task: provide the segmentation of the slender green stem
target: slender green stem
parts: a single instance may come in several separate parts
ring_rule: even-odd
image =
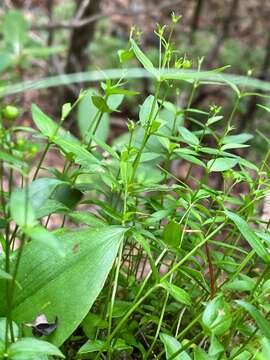
[[[33,176],[33,182],[36,179],[41,167],[46,156],[48,152],[51,145],[51,144],[49,141],[46,145],[41,157],[38,163],[37,167]]]
[[[111,360],[111,346],[110,342],[111,338],[111,331],[112,325],[113,311],[116,295],[118,284],[118,279],[121,265],[122,261],[123,247],[124,241],[121,241],[118,257],[113,287],[112,296],[111,300],[109,313],[108,328],[108,360]]]

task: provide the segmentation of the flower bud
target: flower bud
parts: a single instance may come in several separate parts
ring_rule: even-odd
[[[6,105],[2,110],[2,114],[5,119],[10,120],[15,120],[20,114],[20,112],[18,108],[12,105]]]

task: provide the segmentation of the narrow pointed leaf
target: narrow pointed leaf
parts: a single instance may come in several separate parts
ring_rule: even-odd
[[[81,145],[77,143],[74,141],[58,137],[53,141],[67,153],[72,153],[75,157],[75,162],[81,165],[85,166],[94,164],[95,165],[99,165],[100,163],[97,158],[90,153],[90,152]]]
[[[260,313],[255,306],[242,300],[236,300],[236,303],[246,310],[250,315],[256,322],[257,325],[264,335],[270,340],[270,323],[265,317],[265,316]]]
[[[159,77],[158,71],[155,68],[150,60],[141,50],[133,39],[130,39],[131,45],[133,50],[136,57],[147,71],[148,71],[158,79]]]
[[[57,130],[57,124],[42,111],[37,105],[33,104],[32,107],[32,114],[33,120],[35,124],[44,136],[49,137],[50,137],[54,136]]]
[[[225,213],[231,221],[235,224],[242,235],[253,249],[254,249],[258,256],[264,260],[265,262],[270,263],[270,256],[264,246],[262,241],[250,227],[246,221],[236,214],[230,211],[226,210],[225,209]]]
[[[191,304],[191,299],[189,294],[184,290],[177,286],[166,281],[162,281],[160,284],[160,286],[167,290],[168,293],[177,301],[183,304],[190,306]]]

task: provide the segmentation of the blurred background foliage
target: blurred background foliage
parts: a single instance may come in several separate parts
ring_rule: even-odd
[[[263,0],[154,0],[46,0],[42,1],[28,0],[3,0],[0,6],[0,83],[2,87],[19,82],[43,78],[48,76],[69,74],[83,71],[121,68],[118,49],[128,49],[128,41],[131,28],[135,26],[141,32],[140,45],[156,66],[158,62],[158,40],[154,32],[157,24],[169,24],[172,11],[183,16],[177,25],[174,40],[178,55],[189,61],[192,69],[198,69],[199,58],[204,58],[201,69],[205,70],[229,64],[231,66],[226,72],[256,77],[262,80],[268,80],[270,69],[270,2]],[[75,101],[81,88],[85,88],[88,84],[73,84],[66,87],[29,91],[4,98],[3,103],[14,103],[22,109],[22,121],[28,124],[30,103],[34,102],[40,105],[50,116],[57,116],[62,103]],[[258,107],[256,103],[263,103],[267,106],[269,101],[267,97],[251,96],[242,101],[238,111],[236,130],[255,133],[255,129],[270,135],[270,125],[267,118],[268,113]],[[126,131],[126,119],[136,119],[138,114],[132,110],[137,108],[133,101],[141,101],[151,92],[152,86],[150,79],[135,80],[140,96],[124,102],[121,113],[113,113],[104,123],[104,137],[113,136]],[[224,87],[206,86],[197,92],[193,106],[203,109],[214,103],[219,106],[223,106],[225,115],[233,93]],[[78,119],[71,119],[68,125],[70,130],[76,135],[81,130],[81,125],[92,107],[83,103],[78,115]],[[185,105],[186,93],[184,87],[179,93],[179,105]],[[264,150],[263,143],[255,136],[254,140],[259,153]],[[129,66],[139,66],[135,60],[131,59]]]

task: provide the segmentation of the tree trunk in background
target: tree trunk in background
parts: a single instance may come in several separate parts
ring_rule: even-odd
[[[11,0],[12,5],[16,8],[21,8],[23,5],[23,0]]]
[[[71,34],[69,47],[67,59],[64,71],[68,74],[78,72],[85,71],[89,63],[89,59],[87,51],[88,46],[89,42],[93,39],[95,27],[95,21],[85,25],[78,28],[74,28]],[[100,6],[100,0],[76,0],[76,6],[75,17],[77,14],[77,20],[89,17],[99,12]],[[77,93],[76,95],[71,89],[67,87],[63,96],[63,102],[75,102]]]
[[[257,109],[257,105],[260,101],[260,97],[258,96],[251,96],[247,105],[247,110],[240,120],[239,129],[238,127],[238,132],[241,132],[245,130],[248,124],[248,123],[252,123],[253,120]],[[262,66],[259,77],[257,77],[261,80],[266,80],[268,79],[270,64],[270,29],[269,29],[266,43],[264,60]],[[261,90],[255,90],[255,92],[259,93],[263,93],[262,92]]]
[[[230,26],[234,19],[236,14],[239,3],[239,0],[232,0],[231,3],[227,16],[225,16],[223,22],[221,30],[218,36],[217,37],[213,47],[206,59],[206,60],[205,64],[207,68],[211,67],[211,66],[215,59],[217,59],[220,49],[222,45],[228,36],[229,34]]]
[[[53,19],[53,12],[54,0],[47,0],[47,10],[50,23]],[[53,29],[50,29],[48,33],[47,46],[52,46],[53,42],[53,37],[54,33]]]
[[[204,68],[209,69],[213,68],[213,63],[217,58],[222,45],[227,38],[229,34],[230,26],[234,20],[239,3],[239,0],[232,0],[231,5],[226,16],[224,17],[221,29],[219,33],[211,50],[205,59],[203,64]],[[203,87],[198,93],[191,105],[191,107],[198,107],[200,103],[204,101],[204,100],[209,94],[212,90],[207,87]]]
[[[196,32],[198,30],[199,26],[199,21],[201,16],[204,0],[197,0],[197,2],[195,6],[194,12],[191,23],[190,36],[190,38],[189,38],[191,45],[192,43],[193,45]]]

